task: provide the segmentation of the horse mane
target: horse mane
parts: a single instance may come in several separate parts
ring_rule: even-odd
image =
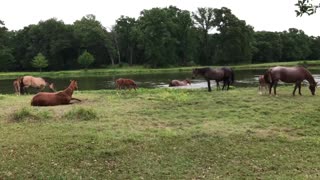
[[[196,69],[198,73],[198,74],[202,74],[202,75],[206,73],[206,72],[212,68],[208,67],[205,67],[203,68],[196,68]]]
[[[316,82],[311,73],[309,70],[302,66],[298,66],[296,67],[305,72],[306,77],[305,77],[307,81],[311,84],[316,84]]]

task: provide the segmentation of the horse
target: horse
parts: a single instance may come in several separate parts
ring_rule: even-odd
[[[222,81],[223,81],[223,86],[222,90],[224,90],[225,86],[227,85],[226,91],[227,90],[229,90],[229,85],[234,82],[234,72],[231,68],[227,67],[218,68],[214,69],[207,67],[203,68],[196,68],[192,70],[192,79],[193,79],[198,76],[201,76],[205,78],[208,84],[208,91],[211,92],[211,89],[210,80],[215,80],[217,85],[217,90],[220,89],[219,82]]]
[[[177,80],[173,80],[169,83],[169,87],[176,86],[185,86],[189,84],[190,85],[191,85],[191,81],[187,79],[186,79],[182,81]]]
[[[264,90],[265,95],[266,94],[268,90],[268,85],[264,77],[264,75],[259,75],[258,79],[259,83],[259,87],[258,88],[259,94],[260,94],[264,93],[262,91]]]
[[[22,80],[22,86],[21,86],[26,93],[28,91],[26,90],[30,87],[36,88],[40,90],[38,91],[43,91],[45,87],[49,87],[49,89],[50,89],[54,92],[56,91],[53,83],[50,83],[50,84],[43,79],[44,78],[39,77],[27,76],[23,76],[21,82]]]
[[[17,79],[13,81],[13,84],[16,96],[17,95],[19,95],[23,93],[22,90],[21,86],[22,80],[21,76],[20,78],[19,76]]]
[[[303,95],[301,93],[301,85],[302,81],[307,80],[309,83],[309,88],[311,92],[312,95],[315,95],[315,92],[317,84],[312,75],[308,70],[301,66],[293,67],[287,67],[275,66],[277,67],[269,68],[264,75],[264,77],[266,81],[269,85],[269,94],[271,95],[272,86],[274,89],[274,95],[276,95],[276,88],[279,80],[286,83],[295,83],[295,86],[293,92],[293,97],[295,94],[295,92],[298,87],[299,89],[299,95]]]
[[[115,82],[116,86],[116,88],[119,90],[123,88],[127,88],[127,89],[131,90],[131,88],[135,88],[133,89],[136,90],[137,86],[134,80],[130,79],[119,78],[119,80],[118,78]]]
[[[63,105],[70,104],[71,99],[72,100],[76,100],[80,102],[81,102],[81,100],[76,98],[73,98],[72,95],[74,91],[74,90],[78,89],[77,81],[76,80],[72,80],[71,79],[70,84],[65,90],[58,92],[40,92],[35,95],[32,99],[31,104],[33,106],[48,106]]]

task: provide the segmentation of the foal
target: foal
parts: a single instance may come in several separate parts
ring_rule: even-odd
[[[81,100],[72,97],[73,91],[77,89],[78,89],[77,81],[73,80],[71,80],[71,82],[69,86],[65,90],[58,92],[40,92],[35,95],[32,99],[31,104],[33,106],[52,106],[59,105],[70,104],[71,99],[72,100],[76,100],[81,102]]]
[[[120,78],[115,81],[116,85],[116,88],[119,89],[119,90],[123,88],[127,88],[127,89],[131,90],[131,88],[135,88],[133,89],[136,90],[137,86],[134,80],[128,79]]]
[[[21,93],[22,88],[21,87],[22,79],[23,78],[19,77],[17,79],[13,81],[13,85],[15,90],[15,94],[17,95],[21,95],[22,91]]]
[[[263,94],[263,90],[265,95],[266,94],[268,90],[268,85],[264,77],[264,75],[259,75],[258,79],[259,83],[259,89],[258,87],[259,94]]]

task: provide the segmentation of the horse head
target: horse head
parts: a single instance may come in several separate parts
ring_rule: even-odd
[[[316,82],[309,85],[310,92],[311,90],[312,95],[315,95],[315,92],[317,85],[318,82]]]
[[[198,76],[199,72],[199,69],[198,68],[194,68],[193,70],[192,68],[192,79],[194,79]]]
[[[191,81],[188,79],[186,79],[185,82],[190,85],[191,85]]]
[[[73,90],[77,90],[78,88],[77,81],[75,80],[70,80],[71,84],[70,82],[70,86]]]
[[[51,89],[54,93],[56,90],[53,83],[51,83],[48,85],[49,89]]]

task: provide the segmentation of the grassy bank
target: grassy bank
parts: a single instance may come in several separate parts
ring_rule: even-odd
[[[230,178],[268,178],[273,179],[278,178],[291,179],[318,178],[320,170],[320,117],[319,96],[311,96],[306,87],[303,87],[303,96],[291,96],[292,86],[278,88],[279,97],[258,95],[257,88],[237,88],[228,92],[214,91],[209,93],[204,89],[193,90],[181,89],[141,89],[129,92],[125,91],[117,92],[112,90],[75,92],[74,96],[84,101],[67,106],[45,107],[30,107],[31,95],[26,96],[0,95],[1,107],[0,112],[0,179],[90,179],[199,179]]]
[[[55,78],[62,77],[81,77],[98,76],[102,76],[120,74],[132,74],[155,73],[174,72],[187,71],[191,71],[194,67],[187,67],[165,68],[161,68],[155,69],[145,68],[141,66],[135,66],[131,67],[116,68],[94,69],[90,69],[86,71],[82,70],[59,71],[45,72],[0,72],[0,79],[11,79],[15,78],[19,76],[30,75]],[[316,60],[312,61],[300,61],[286,62],[268,63],[256,64],[240,65],[230,66],[236,70],[262,69],[267,69],[267,68],[280,65],[285,66],[289,66],[304,65],[308,67],[309,69],[320,70],[320,60]],[[198,67],[200,66],[195,66]],[[210,66],[213,67],[215,66]]]

